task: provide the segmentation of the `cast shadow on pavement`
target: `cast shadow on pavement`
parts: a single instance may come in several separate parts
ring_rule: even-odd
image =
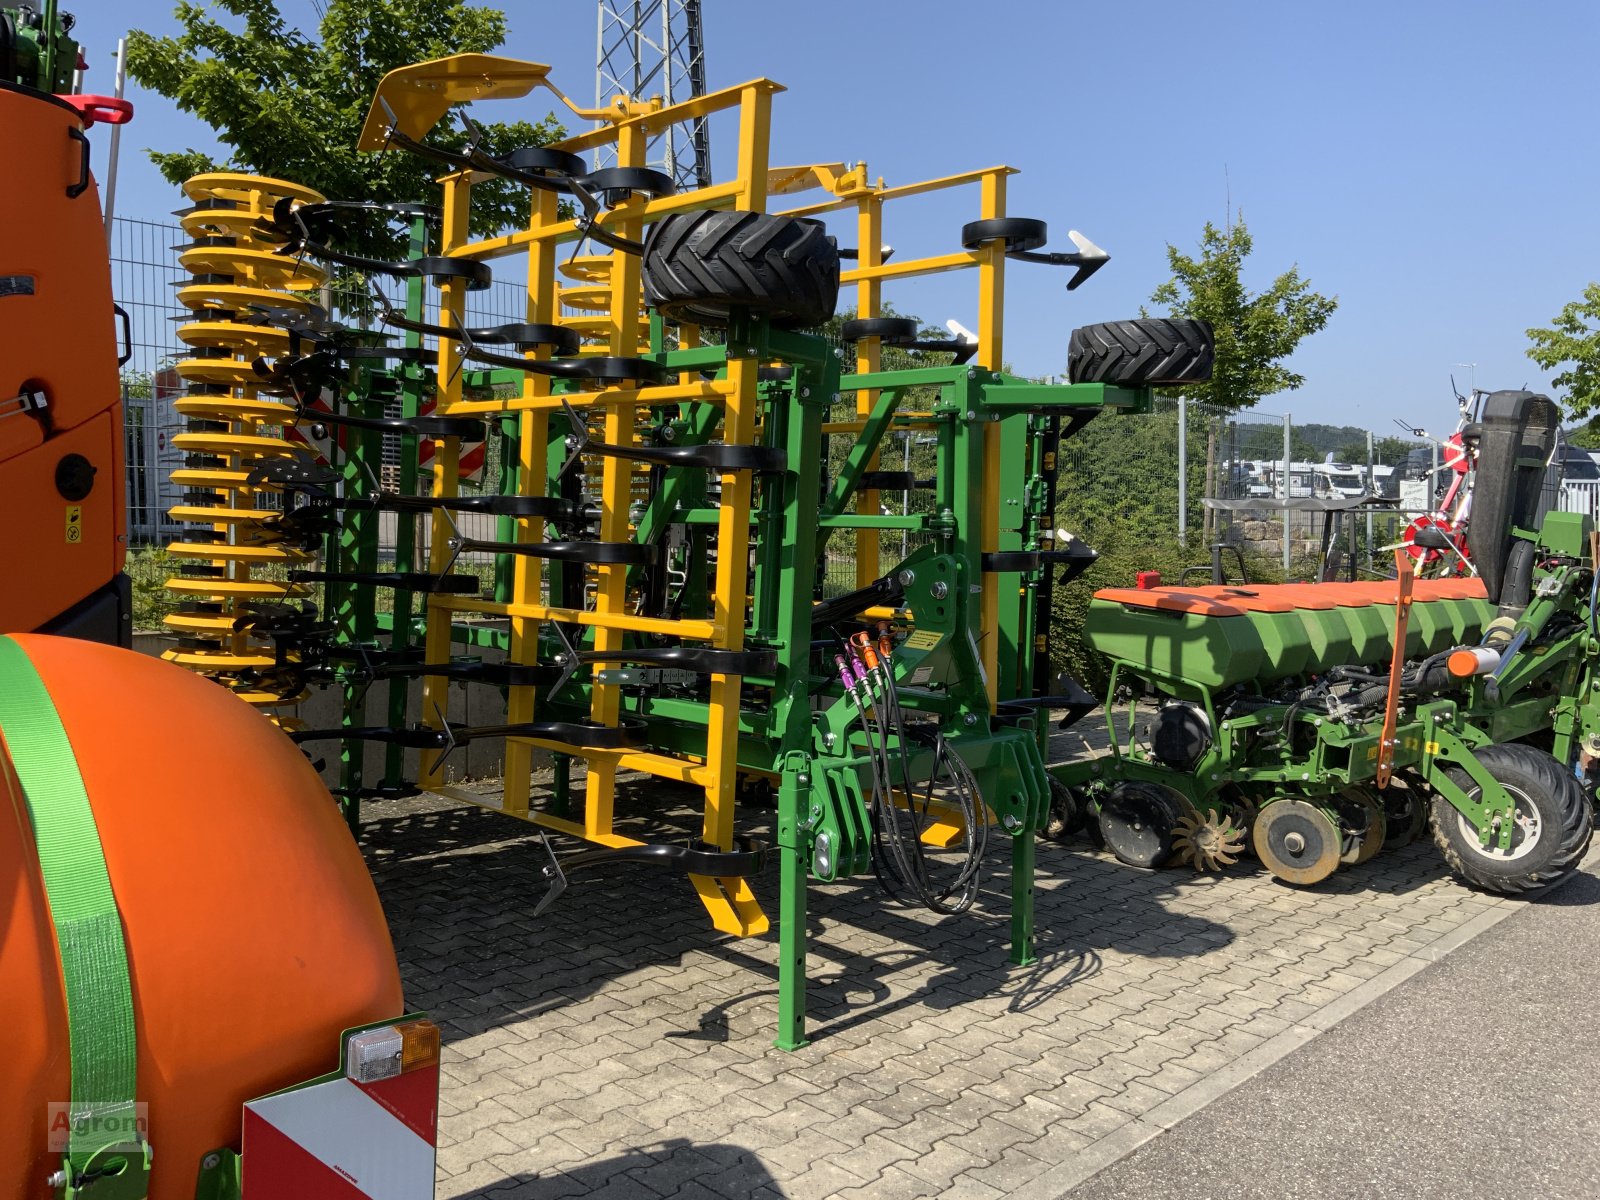
[[[728,1143],[696,1143],[684,1138],[673,1138],[587,1163],[518,1174],[463,1194],[458,1200],[565,1200],[612,1188],[608,1194],[650,1197],[729,1195],[776,1198],[784,1195],[776,1180],[754,1152]]]
[[[447,1037],[467,1036],[584,1000],[631,971],[678,964],[698,951],[748,972],[749,984],[730,1000],[727,988],[709,990],[698,1024],[673,1035],[701,1042],[727,1039],[729,1011],[752,1003],[775,1009],[777,927],[759,939],[733,939],[716,932],[684,877],[651,867],[617,866],[574,876],[564,896],[536,918],[532,913],[544,892],[545,849],[532,825],[466,805],[373,818],[363,828],[363,844],[387,912],[410,1003],[446,1022]],[[1003,995],[1012,1011],[1029,1011],[1100,970],[1100,953],[1108,948],[1172,958],[1203,954],[1232,938],[1224,925],[1163,907],[1177,887],[1196,886],[1170,873],[1130,873],[1115,862],[1042,845],[1036,894],[1038,960],[1022,968],[1010,963],[1009,839],[993,839],[984,887],[973,911],[952,917],[894,906],[871,877],[809,888],[809,1032],[817,1040],[910,1007],[944,1010]],[[618,830],[653,839],[681,838],[694,827],[693,812],[673,813],[671,829],[663,823],[642,799],[619,805]],[[764,910],[777,914],[778,872],[771,869],[752,881]],[[554,838],[562,853],[582,843]]]

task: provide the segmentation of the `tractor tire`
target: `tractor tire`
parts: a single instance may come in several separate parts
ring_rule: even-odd
[[[1481,764],[1515,799],[1517,829],[1513,833],[1513,844],[1505,851],[1484,849],[1479,843],[1476,829],[1441,795],[1433,799],[1433,838],[1450,869],[1462,880],[1483,890],[1511,894],[1537,889],[1571,872],[1586,849],[1590,838],[1589,804],[1577,779],[1548,754],[1528,746],[1507,744],[1486,746],[1476,751]],[[1451,768],[1451,779],[1472,796],[1479,791],[1463,770]]]
[[[1074,330],[1070,336],[1068,363],[1069,380],[1074,383],[1098,383],[1152,386],[1200,382],[1211,379],[1214,359],[1214,338],[1210,323],[1191,319],[1143,318],[1084,326]]]
[[[671,321],[721,327],[738,311],[785,326],[822,326],[834,315],[839,293],[840,262],[837,244],[819,221],[740,211],[699,211],[668,215],[650,228],[644,247],[642,271],[646,302]]]

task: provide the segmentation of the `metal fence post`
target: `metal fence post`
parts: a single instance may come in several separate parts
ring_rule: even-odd
[[[1366,436],[1367,484],[1368,491],[1376,495],[1379,491],[1376,483],[1374,449],[1374,434],[1368,429]],[[1368,506],[1366,514],[1366,555],[1369,568],[1373,561],[1374,523],[1372,507]]]
[[[1187,397],[1179,395],[1178,400],[1178,422],[1177,441],[1178,465],[1177,490],[1178,525],[1178,542],[1181,547],[1187,547]]]
[[[1292,494],[1292,438],[1291,415],[1286,412],[1283,418],[1283,531],[1282,564],[1286,578],[1291,569],[1291,546],[1292,528],[1290,503]]]

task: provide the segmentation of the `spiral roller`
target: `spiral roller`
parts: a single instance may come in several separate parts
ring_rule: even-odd
[[[610,310],[612,300],[611,273],[615,255],[606,254],[573,257],[559,266],[559,273],[570,282],[559,285],[557,299],[566,311],[562,318],[562,324],[578,333],[588,352],[607,353],[612,325]],[[648,349],[650,334],[648,315],[641,309],[639,315],[638,342],[640,351]]]
[[[322,199],[317,193],[284,180],[210,172],[187,180],[184,191],[194,206],[177,214],[191,242],[181,248],[180,261],[194,277],[178,289],[178,300],[194,315],[177,330],[189,353],[174,367],[188,390],[174,405],[187,427],[172,442],[187,458],[171,478],[184,489],[182,501],[169,515],[190,526],[167,550],[183,564],[166,586],[185,602],[164,621],[180,640],[164,657],[223,682],[249,703],[269,709],[298,703],[305,695],[297,684],[275,687],[265,681],[281,662],[272,642],[253,630],[261,607],[308,594],[307,586],[285,582],[285,571],[313,559],[314,553],[285,541],[275,528],[279,512],[268,498],[279,490],[273,485],[251,482],[252,471],[275,460],[312,460],[312,451],[283,437],[297,417],[292,407],[260,392],[254,360],[288,353],[290,334],[263,322],[255,307],[308,311],[312,292],[326,282],[327,270],[304,260],[279,255],[252,230],[284,196],[311,203]]]

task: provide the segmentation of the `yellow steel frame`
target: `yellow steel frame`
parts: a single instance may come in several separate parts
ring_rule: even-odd
[[[606,846],[634,844],[613,828],[617,771],[633,770],[704,787],[703,841],[733,849],[741,676],[712,675],[704,758],[583,747],[536,738],[508,738],[501,811]],[[509,661],[527,666],[537,661],[539,625],[553,619],[591,628],[596,651],[621,650],[626,633],[665,634],[735,651],[743,648],[749,579],[747,555],[719,554],[711,620],[668,620],[629,613],[626,566],[591,565],[596,587],[593,609],[581,612],[546,603],[540,558],[516,555],[508,603],[442,594],[428,596],[425,652],[428,663],[449,662],[454,616],[467,613],[497,615],[510,621]],[[747,445],[758,438],[758,359],[753,351],[731,353],[726,380],[707,384],[688,374],[659,386],[605,388],[553,397],[548,377],[528,374],[519,397],[497,401],[464,400],[459,342],[439,340],[437,413],[515,414],[518,421],[518,488],[522,495],[544,495],[549,412],[570,403],[582,415],[598,414],[605,443],[628,445],[642,409],[689,400],[715,402],[723,408],[723,440]],[[613,144],[618,166],[643,166],[650,134],[667,124],[727,109],[738,110],[738,172],[733,180],[698,191],[650,200],[637,196],[605,213],[600,223],[621,237],[638,240],[647,224],[677,211],[725,207],[764,212],[767,197],[770,102],[780,85],[758,79],[675,106],[622,101],[602,110],[569,109],[601,126],[556,145],[570,153]],[[560,217],[553,193],[534,194],[526,228],[506,236],[474,240],[467,230],[473,171],[445,177],[441,255],[485,261],[527,252],[527,320],[561,324],[561,294],[556,282],[558,248],[583,236],[576,221]],[[519,95],[549,83],[541,66],[496,59],[388,77],[381,88],[361,144],[380,149],[389,116],[409,137],[420,138],[454,100]],[[586,301],[601,287],[608,291],[600,352],[625,358],[638,355],[642,288],[638,256],[613,253],[582,260]],[[533,811],[530,801],[532,753],[536,747],[585,759],[582,821]],[[745,879],[690,876],[717,929],[742,936],[762,933],[769,924]],[[600,464],[599,537],[604,542],[629,542],[633,470],[627,459],[606,456]],[[750,471],[722,475],[719,534],[725,546],[748,537],[753,496]],[[455,496],[458,486],[458,445],[449,439],[435,453],[434,495]],[[597,683],[591,687],[591,721],[615,727],[621,705],[619,688]],[[465,284],[451,281],[441,286],[440,323],[450,328],[465,325]],[[442,727],[449,681],[430,675],[423,686],[423,720]],[[449,527],[441,510],[433,519],[429,566],[437,573],[447,564]],[[535,688],[509,688],[508,721],[535,720]],[[439,752],[426,752],[419,781],[426,787],[444,788]],[[514,538],[523,543],[543,540],[543,520],[519,518]],[[695,344],[697,330],[684,330],[686,344]]]
[[[458,101],[518,97],[546,87],[576,116],[597,125],[555,146],[572,154],[612,145],[618,167],[644,165],[647,140],[670,124],[733,109],[738,119],[738,163],[735,178],[687,193],[651,199],[636,196],[600,215],[603,228],[636,241],[647,225],[671,213],[712,208],[765,211],[770,198],[822,188],[830,198],[784,212],[794,217],[854,210],[860,258],[841,280],[855,286],[858,317],[880,316],[884,283],[954,270],[977,269],[979,367],[998,372],[1002,363],[1004,252],[999,242],[975,250],[883,262],[886,204],[967,185],[980,189],[979,218],[1004,217],[1009,167],[998,166],[897,187],[870,181],[865,163],[769,168],[770,99],[783,88],[761,78],[671,106],[619,97],[600,110],[579,108],[549,82],[546,67],[477,54],[404,69],[384,78],[359,144],[381,150],[390,125],[418,140]],[[617,771],[638,771],[704,788],[703,841],[726,850],[733,847],[741,677],[712,675],[704,756],[579,747],[537,738],[508,738],[500,811],[607,846],[633,844],[613,828]],[[557,263],[560,248],[585,236],[578,221],[560,216],[554,193],[533,193],[525,229],[475,240],[467,228],[474,172],[445,176],[441,255],[486,261],[527,253],[527,320],[562,324],[563,292],[569,290],[589,350],[624,357],[640,354],[642,292],[639,258],[613,251]],[[578,611],[548,601],[541,558],[514,555],[509,601],[433,593],[427,599],[426,659],[443,664],[451,657],[453,620],[458,614],[495,615],[510,622],[509,661],[527,666],[537,662],[540,626],[553,620],[589,628],[595,650],[620,650],[628,633],[663,634],[737,651],[743,647],[749,584],[747,555],[718,555],[711,619],[667,620],[629,612],[626,567],[593,565],[594,607]],[[748,445],[760,436],[756,351],[730,346],[726,377],[713,383],[688,373],[654,387],[609,387],[554,396],[549,377],[528,373],[516,398],[464,399],[459,343],[439,341],[437,413],[512,416],[517,420],[518,490],[523,496],[546,493],[549,413],[566,405],[599,420],[605,443],[629,445],[643,410],[687,401],[710,402],[723,408],[723,441]],[[581,821],[535,811],[529,796],[534,748],[581,757],[585,762]],[[741,936],[763,932],[769,925],[745,879],[690,877],[718,929]],[[630,541],[633,467],[625,458],[605,457],[599,465],[600,539],[609,543]],[[723,474],[717,528],[721,546],[739,545],[748,535],[753,498],[750,472]],[[985,433],[983,527],[975,532],[985,553],[998,548],[999,431]],[[857,579],[863,586],[882,573],[878,529],[857,529]],[[434,495],[457,493],[459,446],[450,438],[435,450]],[[610,726],[619,722],[620,690],[597,682],[591,688],[591,721]],[[440,324],[460,326],[465,322],[465,283],[448,281],[441,286]],[[436,728],[444,722],[448,682],[430,675],[424,683],[423,720]],[[533,721],[538,707],[535,688],[509,688],[508,721]],[[429,565],[437,573],[448,562],[448,523],[441,511],[433,517]],[[878,397],[872,389],[857,392],[855,422],[829,422],[829,432],[859,432]],[[982,620],[986,631],[999,628],[997,580],[983,579]],[[879,338],[858,343],[857,373],[877,372],[882,362]],[[982,659],[994,704],[998,637],[982,638]],[[514,537],[523,544],[544,539],[543,519],[517,518]],[[421,783],[444,789],[437,751],[423,755]],[[863,491],[857,512],[876,514],[880,496]],[[698,345],[698,330],[683,327],[681,345]],[[557,282],[558,272],[576,281],[568,288]]]

